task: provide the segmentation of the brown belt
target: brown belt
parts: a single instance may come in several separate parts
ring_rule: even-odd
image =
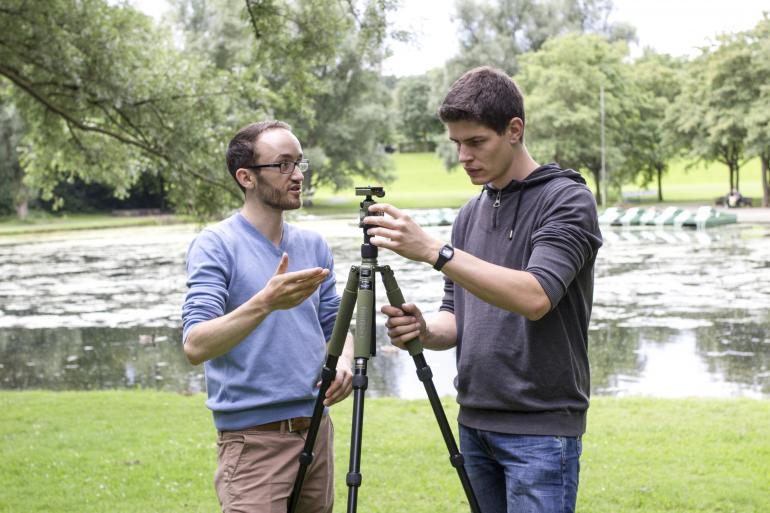
[[[249,427],[241,431],[247,431],[251,430],[258,431],[277,431],[296,432],[305,430],[310,427],[311,417],[298,417],[277,421]]]

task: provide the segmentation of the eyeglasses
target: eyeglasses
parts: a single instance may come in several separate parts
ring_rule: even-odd
[[[301,160],[295,161],[284,161],[277,163],[265,164],[249,166],[244,166],[245,168],[253,170],[263,168],[278,167],[281,174],[292,174],[296,168],[299,168],[300,172],[303,173],[307,171],[309,167],[309,161],[305,159]]]

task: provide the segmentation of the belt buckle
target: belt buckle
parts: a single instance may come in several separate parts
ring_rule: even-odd
[[[289,418],[287,421],[288,426],[288,430],[291,434],[292,433],[296,430],[294,430],[293,421],[296,419],[292,418]]]

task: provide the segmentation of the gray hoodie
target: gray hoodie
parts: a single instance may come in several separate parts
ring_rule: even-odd
[[[584,433],[589,399],[589,372],[587,336],[593,298],[593,270],[597,252],[602,243],[594,197],[579,172],[549,164],[538,168],[522,181],[513,181],[500,191],[487,185],[479,196],[471,200],[460,210],[452,230],[452,245],[490,263],[531,273],[540,283],[551,302],[552,310],[538,321],[530,321],[522,316],[486,303],[446,278],[445,293],[441,309],[455,314],[457,326],[457,399],[460,405],[459,422],[473,428],[512,434],[578,436]]]

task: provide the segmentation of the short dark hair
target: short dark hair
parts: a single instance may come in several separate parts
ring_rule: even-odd
[[[228,170],[235,180],[241,190],[245,192],[245,190],[238,182],[235,176],[237,169],[254,165],[258,160],[259,156],[256,151],[256,144],[257,140],[262,133],[271,129],[280,128],[291,131],[291,127],[287,123],[276,120],[270,120],[250,124],[240,129],[232,139],[229,144],[226,153],[226,159]]]
[[[508,126],[511,119],[518,116],[524,123],[525,119],[523,95],[514,81],[504,71],[487,66],[470,69],[454,82],[439,108],[438,115],[442,122],[467,121],[475,121],[494,130],[497,134],[502,134]]]

